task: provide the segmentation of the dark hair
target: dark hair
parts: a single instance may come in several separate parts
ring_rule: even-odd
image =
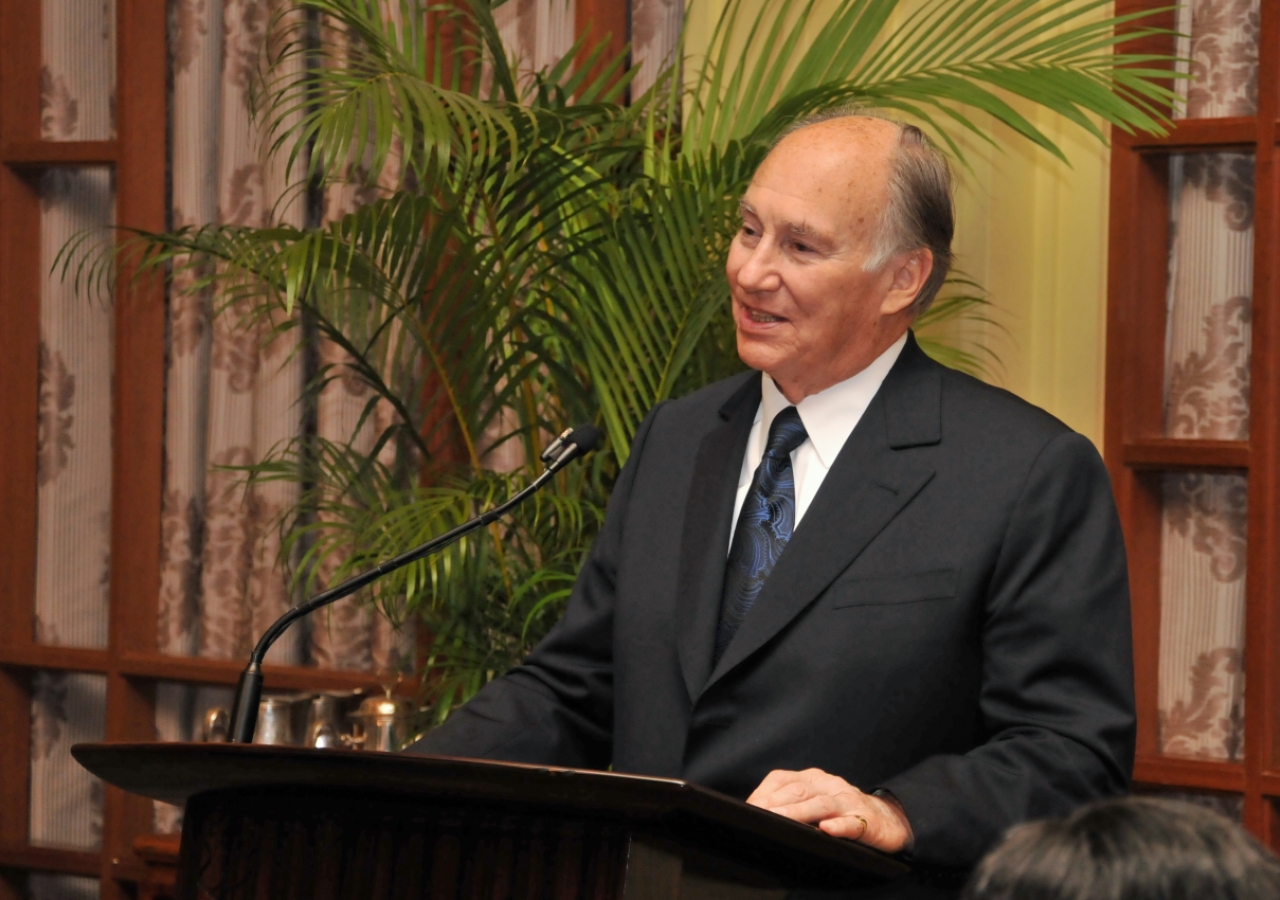
[[[875,111],[853,107],[829,109],[800,120],[784,130],[775,143],[805,127],[841,118],[871,118],[890,122],[899,128],[899,141],[892,160],[887,203],[880,222],[875,246],[866,266],[868,271],[880,270],[897,254],[919,249],[930,249],[933,259],[932,271],[911,305],[912,316],[917,316],[927,310],[942,287],[953,261],[952,244],[955,219],[950,168],[945,157],[918,127],[900,122]]]
[[[979,864],[962,896],[962,900],[1275,900],[1280,897],[1280,861],[1236,824],[1203,806],[1152,798],[1129,798],[1101,801],[1085,807],[1065,819],[1036,822],[1017,827]]]

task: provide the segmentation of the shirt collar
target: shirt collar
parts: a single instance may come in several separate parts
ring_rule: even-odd
[[[796,407],[818,458],[825,469],[829,469],[900,355],[908,338],[905,332],[900,338],[864,369],[853,376],[818,393],[805,397]],[[775,416],[790,404],[768,375],[762,372],[762,400],[759,414],[762,421],[759,442],[759,455],[763,455],[769,429]]]

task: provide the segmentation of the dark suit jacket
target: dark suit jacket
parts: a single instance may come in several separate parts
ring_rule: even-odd
[[[753,608],[717,666],[711,664],[736,485],[760,393],[758,373],[739,375],[655,408],[640,428],[612,497],[607,521],[576,584],[566,615],[523,665],[495,681],[414,748],[422,752],[497,758],[685,778],[744,799],[772,769],[821,768],[869,791],[883,787],[898,797],[915,831],[914,860],[940,866],[970,867],[1010,824],[1065,813],[1083,801],[1127,790],[1134,740],[1130,626],[1125,551],[1107,474],[1093,445],[1042,410],[928,359],[912,337],[835,462]]]

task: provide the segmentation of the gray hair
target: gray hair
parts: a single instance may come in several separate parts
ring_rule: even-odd
[[[927,248],[933,256],[932,270],[911,304],[910,311],[914,318],[927,310],[942,287],[953,261],[952,243],[955,218],[950,167],[945,157],[918,127],[898,121],[872,110],[845,107],[827,110],[799,120],[782,132],[774,143],[774,147],[789,135],[809,126],[841,118],[871,118],[890,122],[899,128],[899,139],[892,161],[888,188],[889,198],[881,217],[871,256],[865,261],[864,270],[870,272],[881,270],[897,254]]]

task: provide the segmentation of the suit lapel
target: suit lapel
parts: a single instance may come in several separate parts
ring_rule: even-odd
[[[683,527],[678,578],[678,648],[682,672],[691,700],[698,696],[709,675],[723,587],[730,530],[740,472],[746,445],[760,400],[760,377],[754,372],[719,411],[720,420],[702,440],[697,453]]]
[[[933,470],[898,452],[902,448],[939,442],[941,377],[939,365],[927,359],[911,337],[889,376],[837,458],[752,609],[701,690],[705,690],[775,636],[818,597],[933,477]],[[709,655],[713,631],[706,634]],[[719,559],[722,583],[724,559]]]

